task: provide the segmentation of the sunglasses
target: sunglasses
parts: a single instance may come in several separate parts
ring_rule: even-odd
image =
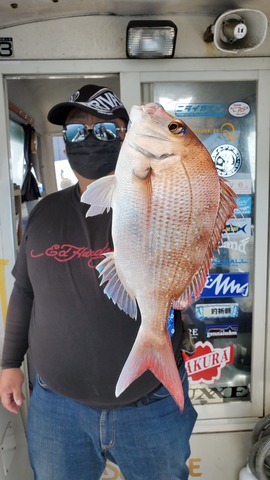
[[[64,125],[63,131],[64,139],[68,142],[74,143],[83,141],[89,136],[90,132],[100,141],[112,141],[116,139],[120,136],[120,132],[126,132],[126,127],[120,127],[116,124],[111,122],[101,122],[95,124],[90,127],[86,125],[79,123],[70,124]]]

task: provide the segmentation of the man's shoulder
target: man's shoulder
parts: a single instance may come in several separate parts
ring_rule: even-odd
[[[77,194],[77,184],[66,188],[65,189],[54,192],[47,195],[41,199],[41,202],[49,202],[60,201],[64,201],[68,198],[71,198],[72,196]]]
[[[77,192],[76,185],[67,188],[56,192],[51,193],[40,199],[36,205],[31,212],[28,219],[28,224],[32,224],[37,218],[49,216],[59,215],[59,212],[63,212],[67,209],[69,205],[75,202],[79,202],[79,196]]]
[[[72,185],[72,186],[59,191],[54,192],[47,195],[41,199],[38,203],[35,208],[43,208],[48,206],[49,205],[56,205],[60,203],[64,203],[75,196],[77,191],[76,185]]]

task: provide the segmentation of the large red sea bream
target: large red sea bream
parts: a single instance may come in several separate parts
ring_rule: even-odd
[[[91,205],[86,215],[92,216],[102,213],[109,208],[113,209],[112,231],[114,250],[96,267],[102,277],[102,283],[107,282],[104,292],[123,310],[132,317],[136,318],[138,305],[141,313],[142,321],[136,340],[120,375],[116,387],[116,396],[120,395],[133,381],[149,369],[169,391],[182,411],[184,404],[183,391],[167,328],[167,317],[172,306],[177,309],[186,308],[199,297],[205,283],[212,257],[228,218],[232,216],[237,205],[234,199],[235,194],[218,174],[208,151],[183,121],[170,115],[158,104],[150,103],[143,106],[133,106],[130,115],[131,123],[121,149],[114,175],[107,176],[92,183],[82,197],[82,201]]]

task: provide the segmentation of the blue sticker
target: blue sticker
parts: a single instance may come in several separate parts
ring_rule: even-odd
[[[238,206],[238,209],[235,209],[234,213],[237,214],[247,215],[251,215],[252,209],[252,197],[249,195],[242,195],[235,199]]]
[[[168,316],[167,325],[167,329],[170,336],[172,336],[175,332],[174,315],[174,310],[172,307],[171,309]]]
[[[195,117],[222,116],[226,115],[227,109],[226,104],[222,103],[196,103],[182,104],[180,103],[175,105],[175,117]]]
[[[227,297],[247,297],[249,294],[249,272],[229,272],[231,273],[208,274],[206,283],[200,297],[203,298],[220,297],[218,298]]]

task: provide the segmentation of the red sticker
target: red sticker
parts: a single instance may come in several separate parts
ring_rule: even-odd
[[[220,378],[222,369],[227,365],[233,363],[234,357],[234,349],[232,345],[222,348],[215,348],[209,341],[203,342],[200,341],[196,343],[196,352],[191,357],[184,353],[184,357],[186,365],[186,369],[189,377],[189,381],[191,384],[200,383],[212,384],[216,380]]]

